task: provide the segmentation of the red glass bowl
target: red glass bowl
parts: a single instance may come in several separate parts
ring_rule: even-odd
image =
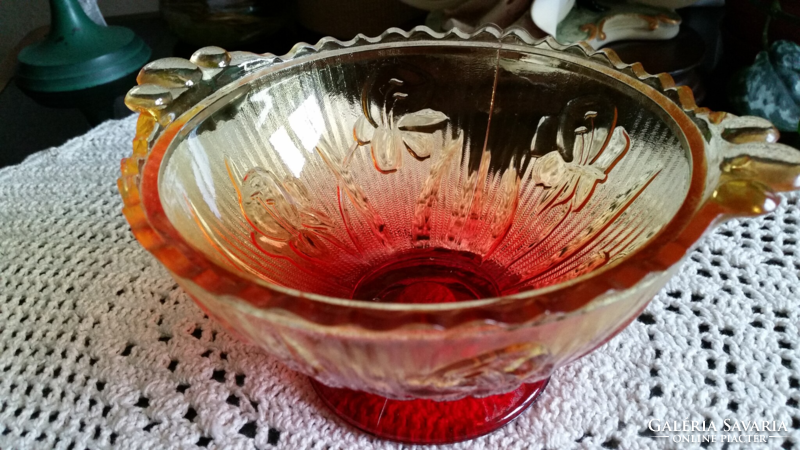
[[[647,75],[639,64],[623,65],[611,51],[596,52],[584,45],[563,46],[552,40],[534,40],[518,29],[505,32],[489,27],[475,33],[389,30],[378,38],[358,37],[347,43],[325,38],[314,46],[299,44],[284,57],[227,51],[214,47],[202,48],[188,61],[170,57],[145,66],[125,102],[140,114],[132,157],[124,160],[119,184],[125,214],[138,241],[158,258],[201,308],[245,341],[257,344],[291,368],[310,376],[323,401],[349,423],[384,438],[413,443],[443,443],[472,438],[506,424],[533,401],[555,369],[597,348],[631,322],[672,275],[696,241],[722,219],[768,213],[780,202],[776,192],[800,188],[800,153],[776,143],[777,131],[767,121],[698,109],[688,88],[675,88],[669,75]]]

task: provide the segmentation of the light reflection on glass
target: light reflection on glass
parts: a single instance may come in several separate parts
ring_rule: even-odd
[[[300,140],[304,148],[308,151],[313,151],[317,144],[325,128],[324,120],[320,108],[313,96],[309,96],[301,104],[288,118],[289,123],[291,128]]]
[[[256,122],[259,127],[263,126],[269,114],[272,110],[273,106],[273,102],[272,98],[269,94],[269,90],[266,89],[254,94],[250,97],[253,102],[257,102],[263,104],[258,116]]]
[[[270,136],[269,141],[277,152],[280,157],[295,177],[299,177],[305,164],[306,160],[301,151],[297,148],[284,127],[280,127],[277,131]]]
[[[217,218],[221,218],[221,214],[217,207],[216,200],[216,196],[210,164],[204,147],[197,136],[197,127],[190,134],[189,139],[187,139],[189,150],[192,154],[191,163],[191,167],[199,189],[202,196],[209,208]]]

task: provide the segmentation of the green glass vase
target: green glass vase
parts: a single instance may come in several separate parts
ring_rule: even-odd
[[[104,27],[96,24],[86,15],[77,0],[50,0],[51,20],[51,31],[43,41],[24,48],[18,55],[17,82],[22,89],[37,92],[63,92],[80,90],[106,84],[139,70],[148,60],[151,54],[150,48],[129,29],[115,26]]]

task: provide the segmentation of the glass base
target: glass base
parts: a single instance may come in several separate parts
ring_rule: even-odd
[[[503,394],[481,398],[466,397],[460,400],[440,402],[424,399],[401,401],[363,392],[329,387],[311,379],[312,385],[325,404],[341,418],[357,428],[380,438],[411,444],[446,444],[472,439],[499,429],[515,418],[532,404],[543,390],[549,379],[523,385],[516,390]]]

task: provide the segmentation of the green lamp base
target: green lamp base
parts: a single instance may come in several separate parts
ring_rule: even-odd
[[[18,58],[17,83],[22,89],[38,92],[58,92],[75,91],[105,84],[126,76],[140,69],[148,60],[151,54],[150,48],[130,30],[122,27],[104,27],[96,24],[88,18],[76,0],[50,0],[52,23],[50,34],[45,40],[27,47],[20,52]]]

